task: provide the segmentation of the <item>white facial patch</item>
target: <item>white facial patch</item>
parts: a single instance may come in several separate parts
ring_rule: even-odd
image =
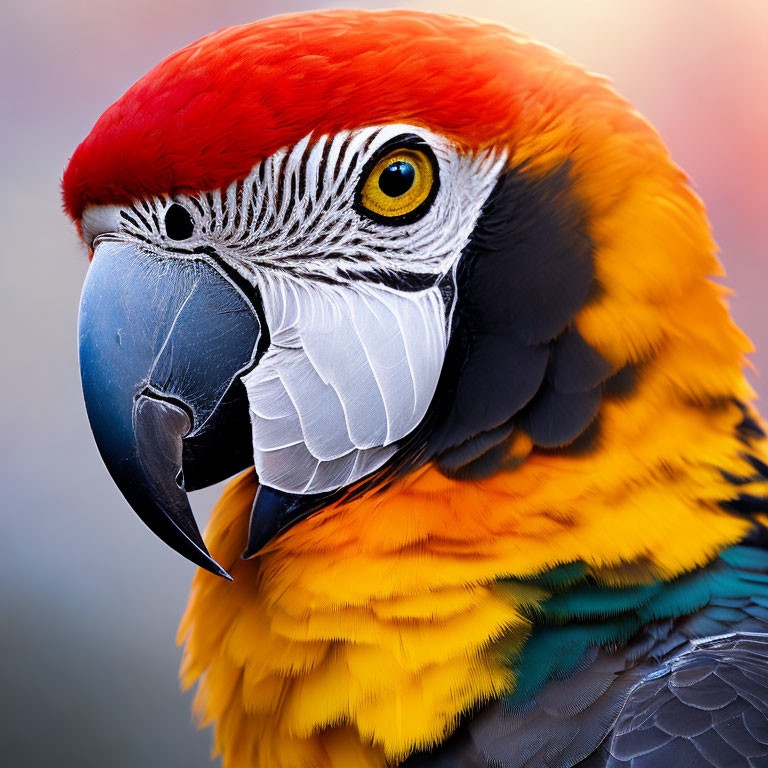
[[[426,413],[440,374],[447,341],[445,307],[438,288],[409,293],[394,291],[378,285],[326,286],[282,276],[272,276],[260,284],[272,342],[261,362],[244,378],[251,409],[255,467],[262,482],[280,490],[304,494],[328,491],[343,487],[379,468],[396,452],[395,442],[413,431]]]
[[[488,151],[468,155],[442,136],[410,125],[387,125],[315,138],[308,136],[291,149],[280,150],[256,166],[248,177],[221,191],[138,202],[120,214],[120,227],[160,253],[213,255],[246,278],[260,292],[271,344],[257,365],[243,377],[251,410],[254,462],[261,484],[296,494],[322,493],[348,486],[383,466],[425,416],[436,389],[448,344],[456,291],[455,274],[459,258],[468,242],[483,207],[503,168],[506,156]],[[354,205],[364,170],[381,155],[397,147],[399,138],[424,142],[434,155],[439,187],[430,207],[418,220],[403,225],[374,219]],[[172,243],[164,229],[164,213],[174,202],[183,206],[195,221],[193,237]],[[98,221],[116,218],[103,212],[93,216],[88,235],[98,234]]]

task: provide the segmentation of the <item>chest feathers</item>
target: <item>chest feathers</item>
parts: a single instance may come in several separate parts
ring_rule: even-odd
[[[388,765],[446,738],[465,713],[515,690],[523,653],[540,605],[551,595],[547,579],[536,578],[562,564],[579,563],[597,589],[618,588],[669,580],[702,566],[747,533],[753,522],[723,509],[727,501],[766,490],[748,457],[759,450],[741,406],[729,401],[703,407],[679,397],[649,368],[637,381],[633,395],[606,399],[601,412],[600,449],[581,455],[531,453],[519,468],[479,482],[457,482],[428,467],[381,492],[329,509],[301,523],[250,561],[241,560],[256,483],[253,471],[233,480],[214,512],[206,536],[214,556],[233,573],[234,584],[198,572],[179,636],[186,642],[182,674],[186,686],[199,681],[195,710],[203,724],[215,723],[216,749],[223,754],[225,768]],[[529,449],[522,437],[513,447],[524,454]]]

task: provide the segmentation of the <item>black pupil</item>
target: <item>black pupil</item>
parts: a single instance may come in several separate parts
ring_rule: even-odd
[[[170,239],[178,241],[187,239],[192,236],[194,229],[194,224],[190,214],[185,208],[178,204],[172,204],[167,210],[165,214],[165,226],[167,235]]]
[[[413,185],[415,177],[415,170],[412,164],[402,161],[397,161],[392,163],[382,171],[379,177],[379,186],[382,192],[388,196],[393,197],[398,197],[406,193]]]

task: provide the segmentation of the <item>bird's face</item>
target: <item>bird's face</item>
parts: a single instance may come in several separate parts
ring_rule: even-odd
[[[254,510],[247,555],[253,554],[279,532],[394,460],[424,420],[437,390],[453,328],[459,285],[458,269],[483,208],[503,172],[504,150],[467,151],[437,133],[412,125],[390,124],[306,137],[260,161],[249,174],[224,188],[189,194],[161,194],[122,205],[88,205],[81,214],[82,236],[94,254],[81,299],[80,356],[86,406],[99,449],[118,486],[143,520],[169,544],[200,565],[222,572],[208,555],[189,508],[185,492],[217,482],[254,463],[261,487]]]
[[[335,11],[281,17],[216,33],[167,58],[107,110],[73,156],[63,178],[65,205],[94,255],[83,293],[80,321],[81,368],[88,414],[102,456],[130,505],[163,540],[203,567],[224,573],[210,557],[191,514],[186,494],[254,464],[259,481],[244,555],[252,555],[283,530],[315,511],[370,491],[431,461],[452,482],[475,481],[601,451],[601,438],[620,440],[627,423],[647,424],[666,401],[726,402],[740,386],[743,343],[705,277],[718,270],[703,210],[651,127],[603,82],[550,50],[503,28],[453,17],[407,12]],[[690,360],[714,353],[718,375]],[[625,420],[622,403],[629,398],[639,411]]]

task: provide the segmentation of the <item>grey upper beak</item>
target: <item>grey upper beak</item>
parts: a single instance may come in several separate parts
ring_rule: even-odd
[[[228,573],[210,557],[192,514],[185,491],[215,483],[253,464],[248,406],[240,376],[256,364],[269,343],[259,299],[253,289],[209,255],[174,257],[156,255],[137,244],[108,239],[98,244],[83,288],[79,321],[80,366],[86,409],[99,451],[116,484],[137,514],[162,540],[196,564],[226,578]]]

